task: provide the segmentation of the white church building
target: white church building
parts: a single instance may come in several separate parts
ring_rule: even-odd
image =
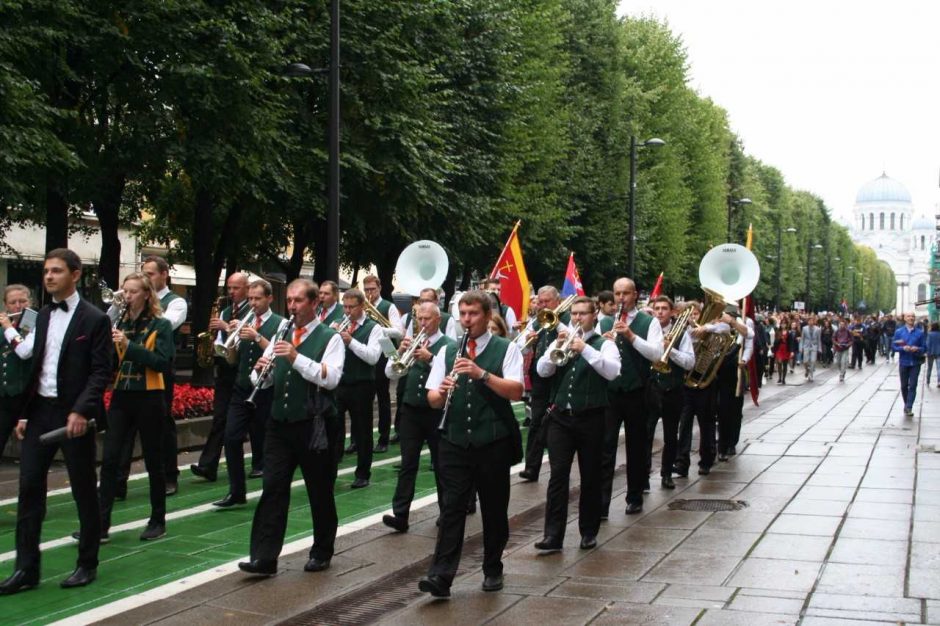
[[[930,278],[929,272],[931,249],[937,234],[935,222],[922,211],[915,215],[915,209],[909,192],[904,185],[884,174],[864,185],[857,192],[851,227],[851,236],[855,242],[872,248],[879,259],[884,260],[894,271],[898,287],[896,312],[915,310],[918,315],[927,315],[927,306],[914,307],[915,301],[928,298]]]

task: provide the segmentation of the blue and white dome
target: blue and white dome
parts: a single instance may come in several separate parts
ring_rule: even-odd
[[[932,220],[928,218],[923,214],[922,214],[913,220],[912,229],[914,230],[918,230],[935,231],[936,223]]]
[[[861,204],[876,203],[880,204],[889,203],[900,203],[911,204],[911,198],[910,193],[904,185],[883,173],[881,176],[862,186],[858,192],[856,198],[856,204]]]

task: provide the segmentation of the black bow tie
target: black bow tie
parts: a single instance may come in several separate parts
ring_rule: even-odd
[[[50,310],[56,309],[56,308],[60,309],[65,312],[68,312],[69,308],[68,302],[64,300],[57,302],[51,302],[49,305]]]

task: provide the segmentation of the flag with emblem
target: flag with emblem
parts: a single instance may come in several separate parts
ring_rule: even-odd
[[[577,268],[574,259],[574,253],[570,252],[562,292],[562,297],[567,297],[571,295],[581,296],[585,295]]]
[[[518,320],[528,320],[529,294],[530,286],[523,260],[520,241],[518,235],[521,219],[515,225],[489,277],[498,279],[500,283],[500,291],[499,298],[502,303],[513,309]]]

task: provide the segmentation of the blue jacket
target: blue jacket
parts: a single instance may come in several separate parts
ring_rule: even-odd
[[[927,334],[926,345],[927,355],[936,357],[940,355],[940,331],[932,331]]]
[[[908,366],[920,363],[920,357],[924,356],[926,348],[926,342],[925,335],[922,329],[917,326],[909,330],[906,325],[902,325],[895,332],[892,343],[892,349],[900,354],[899,361],[900,366]],[[912,346],[918,350],[911,352],[902,350],[904,346]]]

